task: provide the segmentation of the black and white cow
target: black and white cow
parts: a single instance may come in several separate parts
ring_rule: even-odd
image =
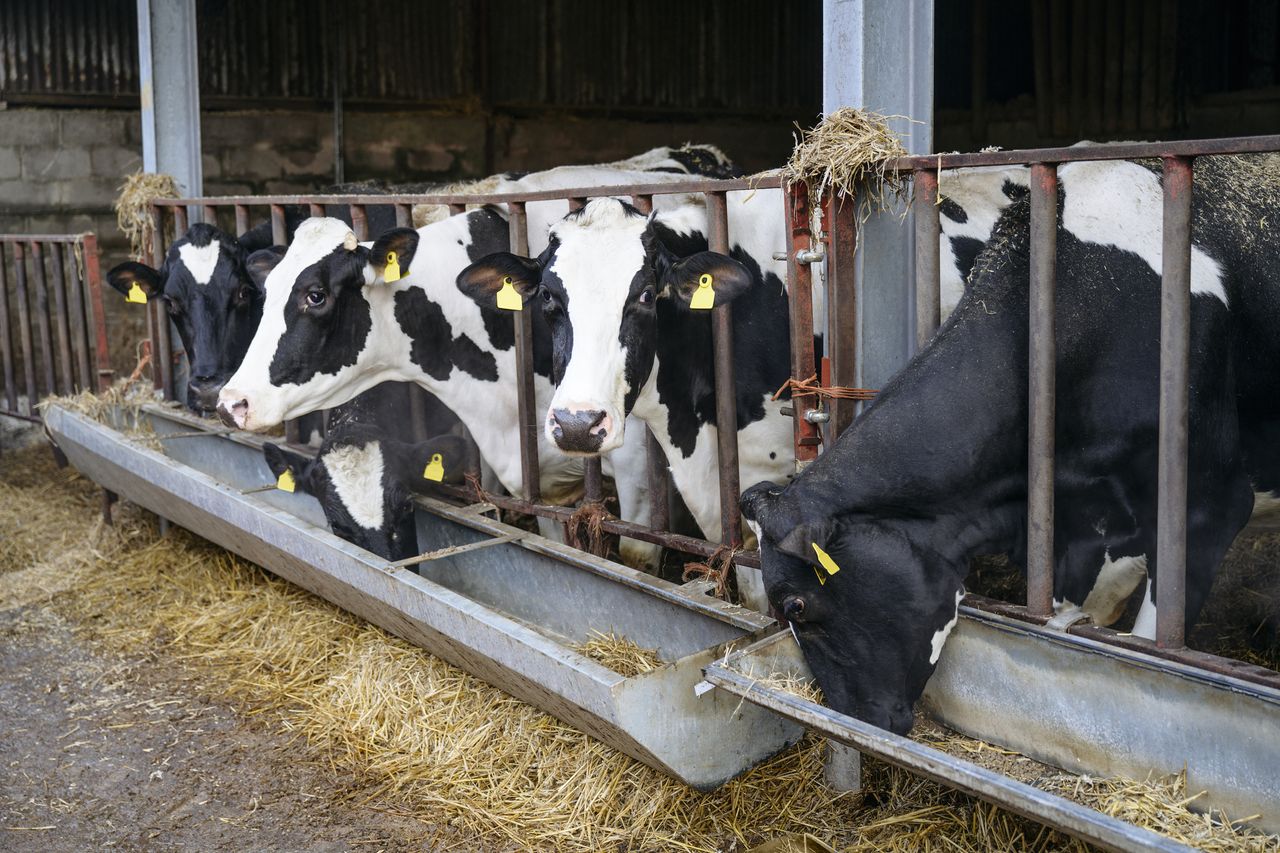
[[[519,448],[512,440],[517,422],[513,325],[509,313],[480,308],[456,289],[457,272],[476,259],[508,246],[508,224],[497,210],[482,209],[429,224],[416,231],[401,228],[387,233],[371,246],[361,246],[343,222],[319,218],[300,225],[292,246],[267,278],[264,319],[241,368],[222,391],[219,408],[225,420],[245,429],[265,429],[300,414],[337,405],[375,384],[390,380],[416,382],[440,398],[466,425],[498,479],[512,494],[522,494]],[[527,190],[680,180],[681,175],[578,167],[557,169],[551,178],[531,174],[518,183]],[[634,520],[648,517],[643,435],[638,432],[610,471],[618,485],[620,515]],[[544,440],[539,447],[542,498],[567,504],[581,496],[582,461],[568,458]],[[549,346],[546,328],[535,322],[535,391],[542,406],[551,399]],[[546,241],[546,228],[567,211],[567,201],[528,204],[530,243]],[[629,560],[653,562],[655,548],[623,542]],[[395,251],[403,279],[389,284],[383,276],[388,252]]]
[[[429,492],[432,482],[457,483],[462,482],[467,451],[465,438],[447,434],[416,443],[395,440],[366,416],[339,413],[332,415],[326,436],[315,456],[306,456],[270,443],[264,444],[264,456],[274,477],[290,471],[297,491],[316,497],[334,534],[345,540],[394,562],[418,554],[413,494]]]
[[[270,266],[270,249],[259,253],[251,265],[239,240],[214,226],[202,223],[194,225],[169,247],[163,266],[158,270],[141,263],[125,262],[108,271],[108,283],[126,297],[135,284],[149,300],[161,299],[180,336],[191,364],[186,396],[188,407],[201,414],[213,414],[220,388],[240,364],[261,318],[263,302],[261,282]]]
[[[971,556],[1002,552],[1023,565],[1026,541],[1029,202],[1023,199],[1003,213],[991,245],[979,256],[965,293],[948,322],[829,450],[786,487],[762,482],[743,495],[743,512],[757,529],[770,604],[792,627],[831,707],[900,733],[912,728],[912,704],[920,696],[954,624]],[[1081,163],[1061,166],[1058,237],[1055,603],[1060,610],[1083,606],[1102,625],[1115,620],[1130,593],[1149,577],[1136,632],[1149,637],[1154,620],[1157,425],[1162,199],[1158,174],[1132,163]],[[1203,158],[1197,162],[1191,273],[1192,309],[1187,594],[1187,618],[1193,622],[1207,595],[1216,565],[1250,514],[1256,487],[1273,495],[1280,484],[1280,243],[1263,224],[1280,206],[1280,160],[1268,158]]]
[[[618,199],[596,199],[552,226],[548,248],[536,259],[496,252],[462,271],[457,285],[487,311],[508,282],[551,328],[554,396],[545,407],[545,434],[563,453],[610,454],[633,432],[625,427],[630,416],[648,424],[667,454],[673,479],[704,535],[715,542],[721,536],[711,323],[711,311],[691,309],[691,299],[704,279],[714,292],[714,305],[733,303],[733,336],[741,481],[787,477],[792,471],[792,421],[780,413],[787,401],[771,399],[790,374],[785,262],[772,260],[772,253],[786,244],[780,191],[729,193],[730,256],[707,251],[707,216],[702,200],[687,198],[648,217]]]

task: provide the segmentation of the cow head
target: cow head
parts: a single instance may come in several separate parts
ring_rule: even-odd
[[[258,326],[263,310],[262,281],[273,259],[285,251],[279,247],[254,254],[258,262],[248,262],[238,240],[209,224],[196,224],[170,246],[163,266],[158,270],[141,263],[126,262],[108,272],[108,283],[126,296],[136,284],[149,299],[160,299],[177,328],[190,363],[187,406],[200,414],[213,414],[220,388],[240,364]]]
[[[702,251],[680,258],[669,244],[694,242],[617,199],[597,198],[551,227],[549,246],[537,260],[500,252],[481,259],[459,274],[458,287],[485,308],[499,306],[498,296],[503,289],[514,289],[524,306],[542,313],[552,334],[552,379],[557,388],[544,422],[547,435],[562,451],[572,454],[608,453],[622,445],[625,421],[653,368],[656,337],[668,313],[690,311],[690,300],[702,282],[715,287],[715,305],[725,304],[751,287],[751,275],[742,263],[719,253]],[[673,215],[702,220],[702,209],[690,204]]]
[[[758,536],[766,592],[775,614],[790,625],[830,708],[903,735],[913,726],[913,707],[933,672],[946,639],[956,620],[963,578],[946,559],[916,543],[911,520],[900,523],[854,515],[832,518],[828,507],[812,505],[773,483],[760,483],[742,495],[742,512]]]
[[[312,218],[298,227],[294,240],[282,257],[275,258],[265,279],[263,318],[241,365],[219,393],[217,409],[224,422],[242,429],[263,430],[296,416],[343,403],[382,381],[399,378],[377,346],[382,337],[371,333],[378,323],[396,321],[387,315],[391,303],[384,274],[393,251],[400,276],[407,275],[418,241],[417,232],[406,228],[392,229],[369,247],[360,244],[346,223],[330,218]]]

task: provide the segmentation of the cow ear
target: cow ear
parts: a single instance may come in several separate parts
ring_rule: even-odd
[[[778,540],[778,549],[798,558],[813,562],[819,553],[818,549],[824,552],[830,549],[830,539],[835,530],[835,522],[830,516],[804,521],[796,524]]]
[[[263,455],[271,472],[277,479],[287,470],[292,472],[296,488],[306,493],[311,493],[309,479],[313,462],[311,458],[295,452],[287,450],[273,443],[268,442],[263,444]]]
[[[699,253],[671,264],[663,276],[663,292],[689,307],[696,310],[708,309],[729,303],[749,290],[752,282],[750,273],[742,263],[723,254],[708,251]]]
[[[265,281],[270,273],[280,262],[284,257],[287,251],[286,247],[278,245],[256,251],[249,255],[245,262],[245,266],[252,280],[259,289],[264,289]]]
[[[369,262],[373,272],[373,282],[391,283],[409,275],[411,263],[419,243],[419,236],[416,230],[409,228],[395,228],[385,233],[375,241],[370,251]]]
[[[793,501],[787,501],[784,488],[770,482],[762,482],[745,491],[740,500],[743,516],[757,533],[768,537],[778,550],[812,563],[815,558],[814,544],[825,551],[836,525],[831,517],[814,517],[801,514],[800,507]]]
[[[510,308],[508,304],[500,304],[499,293],[515,291],[523,305],[533,295],[540,281],[542,269],[539,261],[505,252],[488,255],[464,269],[457,277],[457,285],[460,291],[474,300],[483,308]]]
[[[135,262],[125,262],[111,269],[108,273],[108,283],[115,289],[128,298],[135,284],[141,289],[148,299],[162,295],[164,280],[160,272],[149,266]]]

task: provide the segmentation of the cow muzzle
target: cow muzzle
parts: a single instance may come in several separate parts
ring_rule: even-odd
[[[617,442],[609,440],[613,437],[613,419],[605,410],[570,405],[563,408],[552,409],[547,420],[547,431],[549,436],[561,450],[568,453],[595,454],[600,452],[607,442],[610,448]]]
[[[218,416],[227,426],[240,429],[246,429],[249,408],[247,399],[235,400],[220,399],[216,408]]]

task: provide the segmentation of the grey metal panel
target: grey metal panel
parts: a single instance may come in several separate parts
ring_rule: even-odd
[[[693,688],[704,666],[724,653],[722,643],[693,649],[701,639],[760,637],[768,621],[708,599],[703,602],[662,583],[532,536],[525,542],[496,546],[468,554],[468,573],[503,575],[505,582],[485,588],[490,602],[478,601],[447,585],[404,569],[390,570],[383,561],[313,525],[315,506],[303,495],[274,492],[243,494],[241,490],[271,480],[257,442],[219,436],[179,436],[194,419],[146,413],[173,453],[197,464],[217,466],[219,480],[81,416],[55,406],[45,415],[48,429],[76,468],[96,482],[255,562],[570,723],[630,755],[703,790],[711,789],[798,739],[802,729],[767,712],[726,697],[696,697]],[[588,585],[595,576],[617,576],[618,595],[627,597],[637,633],[647,620],[647,632],[636,637],[641,643],[667,632],[684,643],[669,650],[691,652],[648,674],[628,679],[578,654],[558,631],[518,618],[526,599],[542,595],[537,585],[553,568],[560,553],[559,570]],[[442,522],[494,534],[521,532],[480,516],[455,510]],[[594,612],[577,598],[561,604],[582,623],[575,633],[606,624],[613,615]],[[538,572],[522,571],[536,563]]]

